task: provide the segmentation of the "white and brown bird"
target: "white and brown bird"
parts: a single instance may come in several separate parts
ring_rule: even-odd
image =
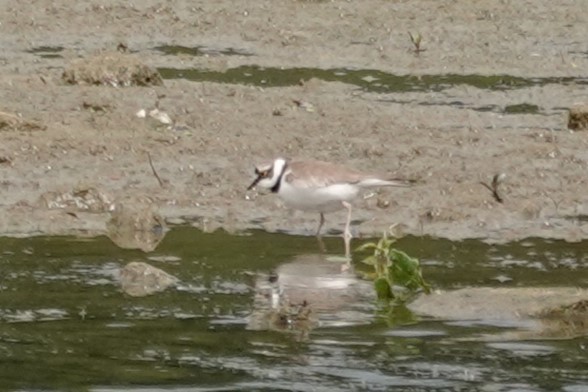
[[[364,173],[331,163],[313,160],[289,161],[283,158],[277,158],[271,163],[259,165],[255,169],[256,178],[247,189],[249,190],[256,186],[268,189],[282,198],[287,206],[296,210],[319,212],[320,218],[316,236],[320,236],[320,231],[325,221],[324,214],[344,208],[348,211],[344,232],[345,251],[346,257],[350,259],[350,247],[351,233],[350,229],[352,202],[365,189],[390,186],[410,187],[410,181],[395,179],[383,179],[377,176]]]

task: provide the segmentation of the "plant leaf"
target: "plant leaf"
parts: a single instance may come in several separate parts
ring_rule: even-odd
[[[355,249],[358,252],[363,251],[369,249],[373,249],[377,248],[377,247],[376,243],[371,242],[363,244]]]
[[[369,256],[361,260],[362,263],[369,265],[375,266],[377,263],[377,258],[373,255],[371,256]]]
[[[430,293],[430,286],[423,280],[420,264],[418,259],[408,256],[406,253],[396,249],[391,249],[389,255],[390,259],[392,260],[392,264],[388,270],[389,277],[393,279],[394,283],[409,288],[407,289],[415,290],[422,289]]]
[[[374,281],[374,285],[378,299],[383,300],[390,300],[394,298],[393,292],[391,287],[387,279],[383,277],[380,277]]]

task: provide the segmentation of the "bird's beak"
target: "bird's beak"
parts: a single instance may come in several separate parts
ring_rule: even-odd
[[[248,186],[247,190],[250,190],[256,186],[263,177],[263,175],[262,174],[258,174],[257,178]]]

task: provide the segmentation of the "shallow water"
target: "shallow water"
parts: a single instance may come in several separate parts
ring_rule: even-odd
[[[226,391],[233,390],[302,391],[397,390],[420,391],[579,391],[588,390],[587,339],[515,342],[503,341],[485,342],[468,338],[509,329],[504,327],[434,320],[419,320],[406,309],[385,310],[370,301],[352,304],[353,312],[325,312],[318,316],[326,322],[302,340],[292,333],[248,329],[248,318],[253,310],[256,275],[295,265],[303,258],[321,258],[315,238],[256,232],[235,237],[221,232],[206,234],[188,227],[172,230],[155,251],[149,254],[116,248],[106,237],[88,240],[57,238],[0,239],[0,359],[0,390],[24,389],[73,390],[146,390]],[[518,243],[495,246],[476,241],[452,242],[427,238],[404,238],[397,246],[422,260],[426,278],[436,289],[469,286],[584,286],[588,285],[586,242],[574,244],[532,239]],[[143,260],[182,279],[179,287],[148,297],[134,299],[121,293],[117,281],[118,269],[129,261]],[[326,245],[333,254],[343,249],[340,238],[327,238]]]
[[[274,68],[252,65],[233,68],[221,71],[193,68],[189,69],[163,68],[158,69],[164,79],[184,79],[201,82],[205,81],[209,82],[253,85],[265,87],[274,87],[295,86],[304,81],[315,78],[325,81],[332,81],[345,83],[357,86],[366,91],[380,93],[407,92],[438,92],[456,86],[469,86],[484,90],[503,91],[553,84],[570,85],[581,85],[588,84],[588,78],[562,77],[534,78],[525,78],[506,75],[467,75],[451,74],[429,75],[398,75],[371,69],[356,69],[340,68],[330,69],[308,68]]]

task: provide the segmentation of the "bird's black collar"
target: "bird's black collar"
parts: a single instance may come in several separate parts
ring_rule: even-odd
[[[278,193],[280,188],[282,179],[288,167],[288,165],[289,164],[285,163],[281,173],[280,174],[275,185],[271,188],[270,187],[271,192],[276,193]]]

